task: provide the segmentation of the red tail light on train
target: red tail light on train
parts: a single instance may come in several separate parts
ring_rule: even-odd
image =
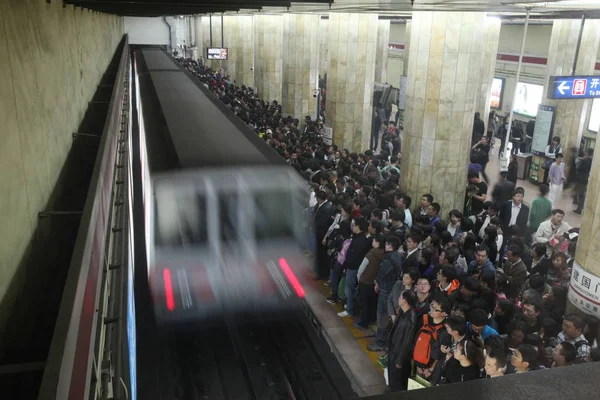
[[[285,258],[280,258],[278,264],[288,280],[288,281],[296,293],[299,298],[304,298],[305,294],[305,290],[301,284]]]
[[[169,311],[174,311],[175,307],[175,302],[172,282],[172,278],[170,269],[166,268],[163,271],[163,276],[165,296],[166,306]]]

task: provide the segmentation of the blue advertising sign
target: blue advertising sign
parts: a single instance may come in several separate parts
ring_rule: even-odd
[[[549,83],[548,98],[553,99],[579,99],[600,98],[600,76],[551,76],[549,79]]]

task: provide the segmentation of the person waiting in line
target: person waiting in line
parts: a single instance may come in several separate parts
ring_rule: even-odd
[[[455,269],[450,265],[443,265],[441,269],[437,273],[437,285],[436,290],[445,294],[450,295],[456,291],[460,287],[460,283],[457,277]]]
[[[488,185],[482,181],[477,172],[473,171],[468,171],[468,184],[466,192],[465,207],[464,213],[466,217],[469,217],[474,222],[477,215],[481,213],[484,209],[484,204],[487,199]]]
[[[541,368],[539,364],[539,355],[538,351],[535,346],[528,344],[520,344],[512,354],[511,359],[511,364],[514,368],[516,373],[521,373],[538,370]]]
[[[506,366],[507,356],[504,350],[497,348],[493,348],[486,354],[484,370],[485,368],[486,377],[491,378],[496,378],[501,377],[505,375],[504,371]]]
[[[391,392],[403,391],[408,389],[408,382],[411,372],[411,362],[415,335],[417,326],[416,315],[414,310],[417,300],[416,294],[409,290],[405,290],[400,296],[398,304],[400,310],[391,330],[388,342],[388,371],[389,387]]]
[[[564,211],[559,209],[554,209],[552,212],[552,216],[550,220],[542,222],[535,233],[533,239],[534,243],[546,244],[547,255],[550,256],[555,250],[561,241],[565,233],[568,233],[572,228],[567,222],[563,222],[564,215]]]
[[[329,274],[329,269],[326,242],[326,236],[335,215],[335,211],[331,203],[327,198],[327,194],[322,190],[320,190],[316,193],[317,203],[314,213],[315,230],[317,249],[317,279],[325,279]]]
[[[376,235],[372,237],[372,248],[366,255],[359,268],[357,276],[359,284],[360,312],[360,321],[353,326],[362,329],[368,329],[369,325],[376,321],[377,298],[377,294],[375,290],[375,279],[380,268],[380,265],[385,258],[385,238],[381,235]]]
[[[390,322],[393,322],[396,316],[395,309],[388,309],[388,302],[394,286],[398,280],[399,276],[402,276],[402,258],[398,251],[400,247],[400,238],[391,235],[386,237],[385,246],[386,258],[382,262],[375,278],[375,290],[378,294],[377,305],[377,314],[378,328],[376,334],[376,343],[368,349],[372,351],[379,351],[383,349],[386,344],[386,333]]]
[[[537,197],[532,201],[530,209],[530,214],[528,226],[531,233],[535,233],[542,222],[544,222],[551,215],[552,211],[552,203],[547,197],[550,188],[546,185],[542,184],[539,188],[539,192]]]
[[[551,267],[551,263],[550,258],[547,254],[546,245],[542,243],[535,243],[532,249],[532,255],[531,262],[528,266],[526,263],[528,270],[531,275],[538,274],[543,277],[545,282],[545,280],[548,272]]]
[[[454,239],[462,234],[461,225],[461,221],[464,215],[459,210],[453,209],[448,213],[449,218],[449,222],[447,226],[447,230],[451,234]]]
[[[430,225],[433,226],[437,221],[441,221],[439,215],[438,215],[441,209],[441,207],[438,203],[434,202],[428,206],[427,213],[428,218],[429,217],[430,221]]]
[[[485,124],[483,120],[481,119],[479,111],[474,114],[474,122],[472,132],[472,145],[478,142],[484,137],[485,131]]]
[[[577,354],[577,350],[574,345],[565,341],[558,344],[551,352],[552,362],[551,368],[562,367],[567,366],[573,364],[576,360]]]
[[[406,269],[412,269],[410,268],[418,269],[421,253],[419,248],[422,240],[420,234],[412,233],[407,237],[406,241],[406,245],[407,251],[403,261],[403,267]]]
[[[549,170],[551,166],[554,162],[558,153],[563,153],[560,143],[561,142],[560,137],[554,136],[550,145],[547,146],[545,150],[545,155],[546,159],[543,164],[542,167],[545,173],[544,176],[543,184],[548,184],[549,180]]]
[[[517,299],[521,291],[527,277],[527,269],[521,258],[521,251],[517,245],[510,245],[507,249],[506,256],[506,260],[502,268],[497,269],[498,279],[504,288],[504,292],[507,298],[513,300]]]
[[[489,248],[485,245],[481,245],[476,248],[475,259],[469,265],[468,270],[468,274],[477,278],[483,273],[487,272],[495,276],[496,272],[492,262],[489,257]]]
[[[416,374],[427,380],[431,380],[438,362],[444,363],[444,356],[440,349],[441,339],[439,337],[446,333],[444,323],[451,310],[451,305],[448,299],[440,294],[436,294],[431,301],[429,312],[421,317],[421,327],[417,333],[413,355],[416,367]]]
[[[586,326],[586,322],[580,315],[573,313],[569,313],[563,318],[562,331],[557,336],[557,343],[567,342],[573,344],[577,351],[577,355],[576,357],[577,361],[584,362],[590,353],[591,347],[583,333]]]
[[[555,162],[552,163],[549,169],[548,176],[550,188],[548,199],[555,207],[557,203],[562,197],[563,185],[566,180],[565,174],[564,173],[565,165],[563,161],[563,154],[561,153],[556,154]]]
[[[427,216],[428,214],[428,209],[431,204],[434,200],[433,196],[430,194],[423,194],[421,198],[419,206],[414,209],[413,214],[413,218],[415,218],[415,220],[418,215],[422,215]]]
[[[364,217],[359,217],[354,219],[353,233],[353,237],[348,249],[343,267],[346,272],[345,294],[346,296],[346,311],[339,312],[337,316],[344,317],[351,316],[357,311],[355,308],[355,293],[358,282],[357,277],[359,268],[365,256],[371,248],[371,242],[367,237],[366,233],[369,224]]]

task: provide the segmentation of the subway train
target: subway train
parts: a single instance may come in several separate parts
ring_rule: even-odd
[[[305,254],[309,236],[303,212],[308,204],[309,194],[308,186],[299,174],[192,76],[160,49],[139,49],[133,54],[140,139],[140,154],[144,191],[145,237],[149,284],[158,324],[180,325],[184,322],[218,320],[227,315],[243,315],[257,311],[264,315],[286,315],[288,311],[301,307],[307,280],[312,270],[310,261]],[[174,151],[175,164],[159,165],[170,145]]]

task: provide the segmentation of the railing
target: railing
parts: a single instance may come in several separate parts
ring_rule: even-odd
[[[126,198],[127,135],[128,127],[128,93],[129,89],[128,76],[129,61],[128,38],[123,36],[120,61],[98,154],[71,262],[58,317],[38,399],[43,400],[79,400],[87,398],[110,398],[114,396],[113,390],[107,387],[107,380],[122,380],[120,367],[110,362],[113,348],[120,348],[123,332],[122,306],[124,289],[123,280],[126,272],[127,208],[122,206]],[[118,358],[122,357],[118,352],[114,355]],[[117,276],[112,272],[121,270]]]

